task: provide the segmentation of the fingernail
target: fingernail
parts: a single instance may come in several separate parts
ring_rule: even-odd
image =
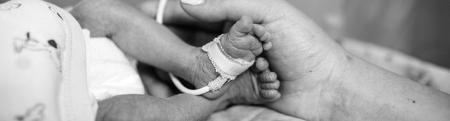
[[[181,2],[186,4],[193,5],[199,5],[204,3],[206,1],[204,0],[181,0]]]

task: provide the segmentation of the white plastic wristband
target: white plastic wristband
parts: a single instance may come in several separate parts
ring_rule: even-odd
[[[254,62],[254,60],[250,62],[246,61],[242,59],[236,59],[226,54],[221,45],[220,40],[223,36],[224,35],[220,35],[220,36],[216,38],[211,42],[210,42],[202,47],[203,51],[207,52],[209,58],[213,64],[217,72],[222,76],[231,80],[234,80],[236,76],[237,76],[248,69]]]

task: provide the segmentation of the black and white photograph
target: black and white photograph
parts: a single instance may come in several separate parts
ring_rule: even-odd
[[[0,121],[450,121],[450,1],[446,0],[0,0]]]

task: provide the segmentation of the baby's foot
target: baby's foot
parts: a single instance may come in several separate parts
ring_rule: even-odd
[[[249,62],[255,60],[255,58],[261,54],[263,50],[267,50],[271,48],[270,39],[270,34],[260,25],[253,24],[251,18],[244,17],[231,27],[230,32],[221,36],[220,41],[223,51],[231,58],[244,60]],[[218,77],[219,75],[215,70],[213,66],[206,53],[198,51],[196,60],[195,61],[190,68],[191,69],[187,75],[188,79],[196,88],[200,88],[207,85],[211,81]],[[256,82],[258,75],[266,75],[271,73],[268,70],[268,63],[263,59],[258,59],[264,61],[256,61],[256,65],[262,65],[267,67],[263,68],[258,68],[262,70],[254,72],[248,71],[243,75],[242,74],[235,79],[238,80],[247,80],[246,84],[254,82],[260,84],[259,81],[267,82],[267,79],[259,80]],[[256,100],[255,97],[261,97],[271,99],[271,97],[276,97],[278,96],[268,95],[268,93],[273,94],[275,93],[272,91],[268,91],[265,89],[273,90],[273,88],[264,88],[261,92],[252,90],[255,89],[259,89],[259,87],[251,89],[252,85],[244,84],[238,87],[230,86],[236,88],[246,88],[244,89],[235,89],[240,90],[250,89],[255,93],[251,93],[257,96],[249,96]],[[228,86],[224,86],[218,90],[210,92],[204,95],[205,97],[214,99],[224,94],[228,87],[230,87],[229,84],[224,84]],[[242,95],[246,95],[250,94],[248,90]],[[268,81],[274,83],[278,83],[278,81]],[[277,85],[274,92],[277,92],[278,87]],[[264,42],[266,44],[261,44],[260,40]],[[264,69],[264,73],[260,72]],[[260,94],[264,96],[260,96]]]
[[[277,79],[277,75],[269,70],[269,64],[266,59],[262,58],[258,58],[256,61],[255,68],[253,71],[248,70],[239,76],[229,84],[229,89],[225,92],[227,96],[233,104],[259,104],[269,102],[278,99],[281,95],[278,89],[281,83]],[[251,19],[244,17],[235,24],[234,24],[229,33],[224,37],[226,39],[221,39],[221,43],[224,50],[227,54],[234,58],[243,59],[247,61],[251,61],[261,54],[263,50],[269,50],[272,46],[270,42],[270,35],[262,25],[252,24]],[[262,45],[260,41],[266,42]],[[251,35],[254,34],[255,36]]]
[[[256,25],[253,24],[251,19],[247,17],[244,16],[237,22],[231,27],[230,31],[226,34],[220,39],[222,47],[226,54],[227,54],[233,58],[238,59],[242,59],[250,62],[251,61],[255,60],[256,56],[260,55],[261,54],[263,50],[261,42],[254,36],[253,35],[253,31]]]
[[[270,102],[280,98],[281,94],[278,90],[280,86],[280,82],[277,78],[277,74],[269,70],[269,65],[266,59],[262,58],[258,58],[255,67],[254,71],[247,71],[242,74],[228,84],[229,88],[225,93],[226,98],[228,98],[232,104],[260,104]]]

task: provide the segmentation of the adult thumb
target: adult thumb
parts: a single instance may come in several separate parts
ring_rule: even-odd
[[[267,21],[268,16],[276,15],[275,10],[272,3],[279,2],[274,5],[279,5],[285,1],[261,0],[181,0],[181,5],[185,12],[197,19],[201,21],[210,22],[231,21],[235,21],[239,20],[243,16],[248,16],[256,23],[262,23],[263,21]]]

